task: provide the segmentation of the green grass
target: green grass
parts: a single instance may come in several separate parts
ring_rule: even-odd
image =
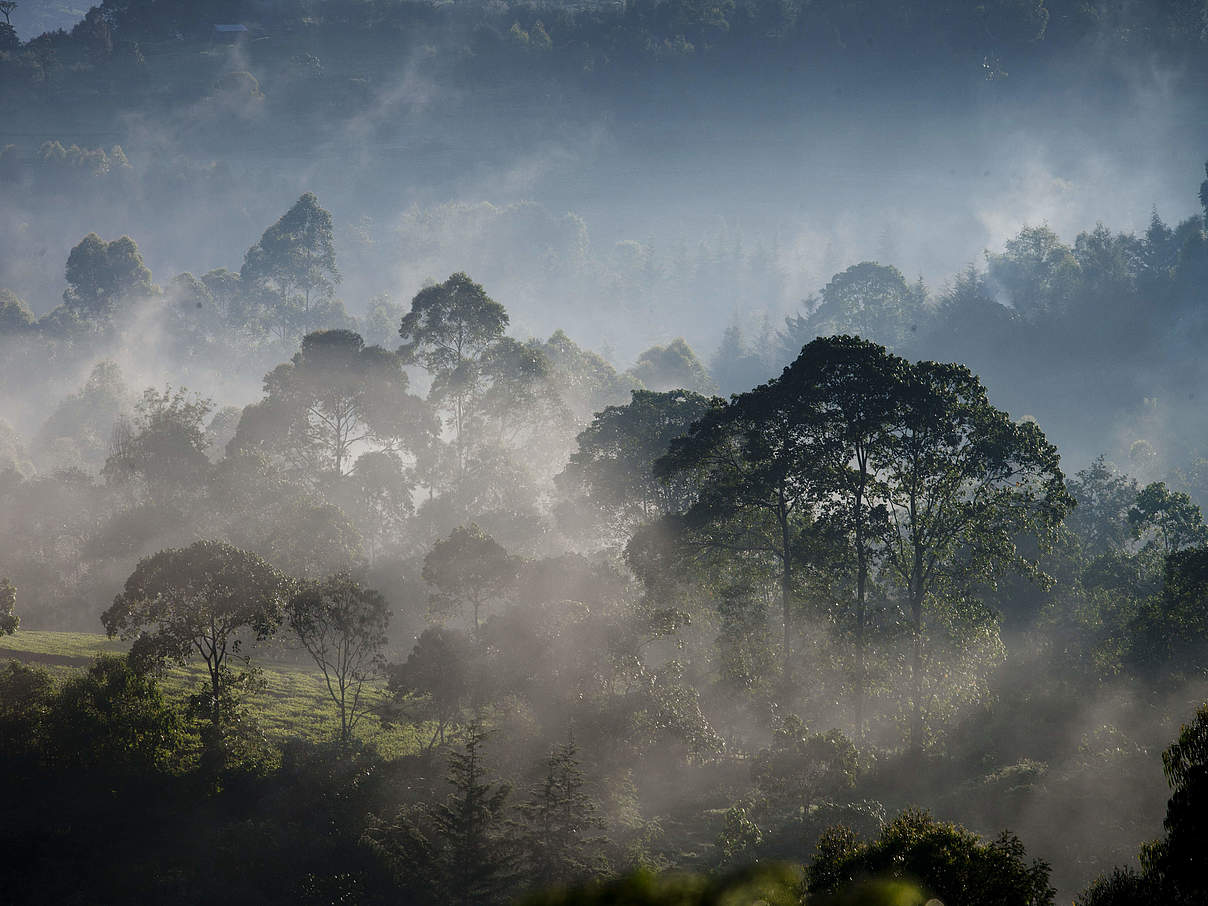
[[[269,740],[280,743],[292,738],[301,738],[316,742],[334,739],[338,733],[338,715],[321,673],[316,668],[276,662],[266,659],[252,662],[261,667],[265,688],[251,697],[248,703],[253,716]],[[100,654],[121,654],[128,650],[129,644],[99,634],[20,630],[13,635],[0,637],[0,660],[15,658],[43,667],[60,679],[85,668]],[[362,718],[356,729],[357,736],[376,745],[384,756],[393,757],[417,751],[426,739],[422,727],[402,726],[386,730],[372,714]],[[208,678],[204,665],[199,662],[168,669],[160,681],[165,695],[180,704]]]

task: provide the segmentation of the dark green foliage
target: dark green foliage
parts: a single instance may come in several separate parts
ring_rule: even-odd
[[[1143,488],[1138,492],[1135,503],[1128,511],[1128,523],[1134,539],[1146,538],[1168,555],[1192,546],[1202,545],[1208,542],[1208,526],[1204,525],[1201,510],[1186,493],[1169,491],[1164,482],[1156,482]]]
[[[1005,832],[990,843],[959,826],[938,821],[925,812],[910,809],[891,822],[875,840],[863,844],[849,831],[840,827],[824,835],[807,873],[807,902],[813,903],[816,896],[841,892],[845,887],[865,877],[912,881],[948,906],[1052,906],[1055,892],[1048,884],[1049,866],[1041,860],[1026,861],[1025,849],[1017,837]]]
[[[47,745],[56,770],[101,772],[134,784],[149,774],[184,771],[189,765],[188,723],[178,710],[167,703],[153,678],[134,669],[128,658],[107,656],[98,658],[85,674],[67,680],[58,690],[46,722]]]
[[[465,906],[503,902],[509,881],[510,863],[503,841],[505,807],[511,788],[492,780],[487,772],[482,749],[487,736],[479,723],[468,726],[463,746],[450,752],[447,780],[454,790],[442,804],[399,813],[392,822],[377,822],[366,831],[369,843],[388,863],[404,890],[424,901],[439,901]]]
[[[599,805],[585,792],[586,780],[578,760],[578,751],[573,741],[555,747],[546,762],[544,777],[530,788],[527,801],[517,806],[522,819],[516,841],[520,850],[525,885],[534,888],[544,888],[572,883],[602,873],[605,863],[600,853],[605,839],[594,833],[605,823],[598,815]]]
[[[209,749],[220,750],[229,731],[235,728],[239,699],[255,682],[255,674],[244,655],[242,670],[231,667],[231,659],[239,660],[246,634],[262,640],[274,632],[284,616],[285,578],[257,556],[220,542],[200,541],[186,548],[162,551],[141,561],[127,580],[124,589],[101,618],[109,635],[133,640],[131,656],[137,666],[157,667],[169,661],[183,664],[196,653],[207,665],[208,687],[197,697],[199,710],[210,721]]]
[[[1177,552],[1166,557],[1162,592],[1143,601],[1130,629],[1133,663],[1152,673],[1197,673],[1202,671],[1202,655],[1208,643],[1208,610],[1204,607],[1208,596],[1208,548],[1195,548]]]
[[[1089,558],[1124,549],[1132,531],[1130,510],[1137,503],[1138,487],[1136,481],[1118,471],[1100,455],[1087,468],[1080,471],[1068,482],[1069,493],[1077,503],[1065,522],[1078,537]]]

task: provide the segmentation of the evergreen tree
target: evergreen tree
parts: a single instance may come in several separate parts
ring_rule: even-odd
[[[501,901],[509,880],[509,865],[501,844],[504,810],[511,788],[489,778],[483,761],[482,748],[488,735],[480,723],[470,724],[462,751],[450,752],[448,782],[455,790],[432,814],[433,831],[441,843],[442,876],[446,887],[444,901],[451,904],[480,904]]]
[[[567,884],[599,872],[604,867],[595,852],[601,840],[589,835],[592,829],[603,826],[596,802],[584,792],[585,778],[577,757],[577,748],[572,740],[553,748],[547,760],[544,778],[530,789],[528,801],[518,807],[522,817],[522,824],[518,835],[527,884],[542,887]]]

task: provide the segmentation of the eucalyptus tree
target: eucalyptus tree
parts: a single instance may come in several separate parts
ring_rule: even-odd
[[[324,481],[339,481],[350,473],[359,453],[371,451],[417,454],[429,445],[437,425],[423,400],[408,392],[408,378],[399,355],[376,346],[365,346],[361,336],[349,330],[326,330],[309,333],[292,359],[276,368],[264,378],[265,399],[245,409],[233,441],[235,451],[257,447],[279,453],[298,473]]]
[[[432,381],[427,399],[444,417],[452,455],[432,458],[427,484],[444,492],[459,520],[479,517],[519,465],[529,474],[544,466],[543,459],[571,420],[553,384],[549,362],[537,346],[519,343],[504,335],[509,321],[505,308],[462,272],[441,283],[420,290],[400,324],[401,347],[398,351],[404,363],[425,369]]]
[[[483,371],[491,351],[503,339],[509,320],[504,306],[489,297],[483,287],[463,273],[456,273],[443,283],[425,287],[412,300],[411,308],[401,321],[399,332],[403,342],[398,352],[404,363],[418,365],[430,375],[432,382],[429,399],[446,412],[453,435],[457,479],[465,473],[471,424],[476,414],[476,402],[484,381]]]
[[[259,318],[282,341],[315,328],[332,314],[334,291],[340,280],[336,259],[332,215],[320,206],[315,194],[307,192],[247,250],[239,276],[241,286],[258,302]]]

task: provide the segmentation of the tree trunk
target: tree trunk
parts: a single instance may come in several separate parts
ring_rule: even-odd
[[[867,478],[867,457],[859,456],[860,477],[855,502],[854,524],[857,562],[856,646],[857,652],[856,687],[856,720],[857,738],[863,740],[865,736],[866,641],[865,636],[867,568],[867,558],[865,549],[863,515],[863,500]]]
[[[787,693],[792,677],[792,636],[791,632],[792,622],[791,603],[792,591],[791,546],[789,523],[783,486],[780,490],[780,512],[782,571],[782,609],[784,633],[784,651],[783,682]]]

